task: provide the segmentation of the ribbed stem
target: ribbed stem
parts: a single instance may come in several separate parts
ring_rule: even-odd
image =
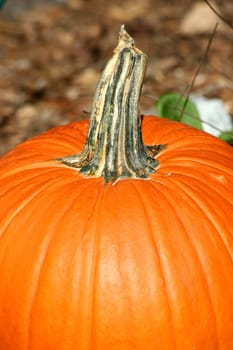
[[[98,83],[94,99],[89,128],[86,143],[82,152],[76,155],[60,158],[59,160],[68,165],[79,169],[80,173],[90,176],[105,178],[105,182],[114,181],[120,178],[148,178],[151,173],[155,172],[158,162],[154,157],[160,150],[162,146],[145,146],[142,141],[141,126],[141,118],[139,114],[139,99],[147,63],[147,56],[135,47],[133,39],[128,34],[122,25],[120,32],[118,45],[112,57],[107,64]]]

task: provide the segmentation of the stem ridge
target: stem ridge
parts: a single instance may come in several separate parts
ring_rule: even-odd
[[[106,183],[117,180],[121,178],[148,178],[151,173],[155,172],[158,162],[154,157],[161,150],[162,146],[145,146],[142,141],[141,124],[141,118],[139,112],[139,100],[143,81],[145,74],[147,63],[147,56],[135,47],[133,39],[128,34],[122,26],[119,36],[119,41],[112,57],[104,68],[95,93],[87,138],[83,151],[79,154],[71,156],[60,158],[58,160],[68,165],[76,168],[84,175],[98,177],[103,177]]]

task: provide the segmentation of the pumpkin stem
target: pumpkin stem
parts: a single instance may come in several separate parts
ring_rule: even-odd
[[[120,178],[148,178],[151,173],[155,172],[158,162],[154,157],[160,150],[162,146],[145,146],[142,141],[141,126],[141,118],[139,114],[139,99],[147,63],[147,56],[136,47],[133,40],[122,26],[120,31],[118,44],[111,58],[104,69],[96,89],[86,143],[82,152],[76,155],[60,158],[59,161],[76,168],[83,174],[96,177],[103,177],[105,182],[114,181]]]

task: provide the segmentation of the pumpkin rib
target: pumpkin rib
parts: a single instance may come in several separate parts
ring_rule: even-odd
[[[209,215],[214,213],[220,222],[223,223],[222,217],[219,213],[209,202],[210,201],[209,194],[204,197],[203,193],[205,192],[206,188],[206,183],[200,181],[196,181],[195,186],[199,188],[199,192],[194,191],[193,186],[183,181],[181,183],[180,179],[175,179],[172,175],[169,179],[172,183],[174,185],[178,187],[189,197],[190,202],[197,204],[202,213],[203,216],[207,217],[210,222],[211,222],[214,229],[218,235],[221,240],[224,247],[228,255],[230,260],[232,260],[232,252],[228,249],[229,243],[226,243],[225,239],[221,233],[223,229],[217,225],[213,215]],[[213,187],[212,192],[217,196],[219,201],[220,199],[232,208],[231,209],[233,212],[233,205],[229,202],[226,199],[222,194],[214,190]],[[190,176],[190,180],[196,180],[195,178]],[[202,201],[200,201],[200,193],[202,193]],[[197,195],[198,201],[193,200]],[[226,225],[225,225],[224,234],[226,230]],[[211,212],[209,211],[211,207]],[[172,185],[171,188],[172,190]]]
[[[58,135],[56,133],[56,127],[44,133],[26,141],[18,145],[11,151],[6,155],[3,156],[1,160],[1,168],[5,171],[6,166],[10,166],[11,171],[16,158],[17,158],[17,167],[19,166],[20,162],[27,165],[33,161],[38,166],[48,163],[56,163],[59,165],[55,160],[56,157],[61,156],[61,153],[67,155],[81,151],[86,138],[82,135],[79,139],[79,131],[78,127],[75,131],[77,133],[70,136],[66,134],[65,130],[69,131],[70,127],[64,127],[64,134]]]
[[[232,158],[231,154],[232,150],[230,146],[224,142],[217,138],[202,131],[193,128],[179,122],[176,122],[162,118],[153,116],[145,116],[142,123],[143,129],[143,138],[146,144],[150,144],[161,143],[167,146],[163,151],[162,149],[159,155],[165,153],[168,149],[170,155],[170,152],[181,150],[183,153],[190,148],[190,150],[197,150],[199,154],[206,151],[211,152],[216,152],[220,157],[218,161],[223,157],[227,157],[228,167],[232,164]]]
[[[80,322],[79,310],[81,300],[83,303],[83,296],[79,293],[81,293],[79,284],[76,282],[76,287],[79,291],[75,293],[80,296],[80,300],[77,301],[74,313],[75,316],[72,323],[73,327],[73,345],[75,349],[75,344],[80,344],[80,346],[83,346],[83,340],[86,348],[95,349],[95,332],[96,323],[95,325],[96,295],[96,280],[98,272],[99,251],[95,248],[101,246],[96,244],[99,242],[101,233],[98,229],[98,221],[100,221],[101,205],[104,195],[106,188],[102,187],[100,191],[96,193],[96,198],[93,200],[92,207],[84,224],[82,230],[82,239],[88,235],[88,241],[91,240],[91,236],[94,235],[95,237],[93,241],[94,249],[89,250],[89,253],[91,253],[91,267],[89,263],[88,266],[84,266],[85,274],[84,278],[85,282],[81,281],[83,282],[85,288],[86,284],[84,283],[88,283],[88,300],[84,299],[86,312],[84,316],[86,323],[84,328],[81,320],[81,328],[77,330],[77,326]],[[99,180],[100,179],[93,179],[93,186],[95,187]],[[79,246],[77,246],[77,254],[79,251]],[[85,303],[88,302],[88,305]]]
[[[28,322],[27,343],[26,349],[30,350],[31,348],[31,344],[32,335],[31,337],[32,331],[32,311],[36,302],[37,296],[38,291],[40,287],[41,276],[44,269],[44,265],[46,264],[46,257],[48,254],[49,248],[51,245],[56,234],[56,230],[52,231],[50,236],[47,240],[47,246],[42,257],[38,258],[37,259],[36,261],[37,275],[34,270],[33,276],[34,278],[34,290],[30,298],[29,297],[30,302],[30,306],[28,308],[29,318],[28,316],[29,321]],[[72,206],[73,202],[70,202],[68,208],[66,207],[64,210],[57,219],[56,222],[53,218],[53,223],[58,224],[60,223],[62,216],[63,216],[68,212],[70,207]],[[47,232],[46,236],[48,236],[49,232]]]
[[[216,168],[216,157],[220,158],[217,164],[221,166],[221,170],[227,173],[231,173],[233,167],[229,166],[229,163],[232,159],[226,154],[222,153],[221,149],[217,149],[214,153],[214,151],[207,150],[203,153],[200,149],[195,150],[193,146],[188,149],[188,145],[185,145],[181,148],[173,149],[169,149],[169,152],[164,151],[159,154],[158,158],[163,155],[163,161],[173,161],[174,163],[178,161],[180,162],[187,161],[187,160],[194,163],[197,163],[197,165],[207,165],[211,167]]]
[[[78,295],[80,295],[81,300],[85,302],[86,307],[85,307],[88,311],[87,315],[89,319],[88,320],[83,320],[84,324],[84,333],[81,337],[81,342],[83,338],[88,340],[88,345],[92,340],[92,328],[90,320],[93,315],[94,311],[94,297],[96,296],[90,297],[94,290],[91,286],[91,278],[94,286],[95,270],[97,266],[94,260],[94,254],[91,247],[87,255],[88,261],[85,267],[83,257],[80,261],[84,264],[82,269],[85,269],[87,278],[86,283],[88,283],[83,285],[88,287],[88,296],[87,298],[80,294],[80,286],[78,285],[75,287]],[[94,223],[93,215],[96,215],[96,209],[98,209],[97,203],[99,194],[96,190],[95,193],[96,199],[92,199],[91,206],[92,208],[89,213],[88,217],[84,216],[84,224],[81,232],[78,231],[78,235],[81,236],[79,244],[75,249],[78,253],[80,249],[79,246],[85,237],[87,236],[87,240],[90,241],[91,238],[88,238],[90,227],[91,229],[91,233],[93,233],[93,229]],[[78,193],[74,191],[74,202],[76,203],[81,198],[85,204],[85,193],[90,191],[91,186],[95,190],[96,185],[99,181],[99,179],[94,179],[87,183],[84,181],[85,186],[83,190]],[[50,255],[54,255],[53,248],[57,243],[53,241],[51,244],[52,248],[49,252]],[[82,310],[83,307],[78,300],[77,303],[77,307]],[[74,326],[79,325],[80,321],[76,323],[74,321]],[[62,217],[59,221],[59,227],[62,223]],[[62,236],[59,238],[58,236],[58,243]],[[95,243],[92,247],[96,248]],[[80,268],[81,267],[77,267],[79,272]],[[80,313],[76,318],[80,317]],[[46,265],[46,260],[43,264]],[[70,218],[72,222],[72,215]],[[78,178],[82,180],[84,178]],[[93,272],[91,270],[93,266]],[[92,225],[88,228],[87,226]],[[72,208],[70,210],[72,213]],[[66,217],[64,215],[64,220]],[[82,283],[84,281],[79,281]],[[75,306],[73,306],[74,311]],[[70,193],[70,190],[67,191]],[[35,307],[38,309],[38,306]],[[75,332],[75,329],[72,331]],[[70,185],[73,186],[73,184]]]
[[[199,268],[203,277],[204,286],[207,293],[205,294],[208,296],[209,302],[213,316],[215,316],[215,310],[210,292],[210,289],[207,281],[208,281],[204,266],[203,265],[200,259],[200,254],[198,251],[196,244],[194,243],[192,234],[190,234],[185,225],[183,219],[181,220],[179,216],[179,212],[175,211],[174,210],[177,204],[175,201],[173,206],[171,203],[171,198],[169,195],[167,199],[168,204],[166,205],[169,205],[171,210],[173,210],[173,214],[179,222],[182,227],[183,227],[183,231],[186,235],[190,245],[195,253],[196,259],[196,263],[198,264]],[[182,188],[183,191],[188,197],[195,205],[199,204],[195,201],[194,201],[192,196],[186,193]],[[166,183],[166,190],[169,186],[168,183],[171,181],[171,179],[172,175]],[[217,326],[216,322],[214,322],[215,332],[212,333],[216,334],[217,332]],[[175,187],[173,183],[173,186],[170,186],[170,190],[175,192]],[[218,335],[216,339],[218,342]],[[215,317],[211,318],[215,320]]]
[[[96,301],[96,297],[95,290],[96,282],[98,271],[98,259],[100,243],[101,237],[101,233],[98,229],[98,227],[101,227],[101,222],[100,218],[101,210],[101,203],[103,200],[106,189],[106,187],[103,188],[103,189],[98,195],[92,209],[91,215],[89,220],[93,223],[95,223],[95,225],[97,229],[94,230],[95,234],[94,243],[94,249],[92,253],[93,258],[92,259],[92,282],[91,286],[92,294],[90,305],[91,303],[91,309],[90,316],[91,314],[90,331],[90,338],[91,342],[90,347],[91,349],[95,349],[95,319]],[[93,219],[96,215],[97,219]]]
[[[192,181],[196,181],[206,185],[207,180],[213,182],[213,189],[217,196],[221,196],[223,199],[228,197],[229,191],[233,191],[233,184],[231,178],[228,173],[224,173],[224,170],[216,166],[214,167],[207,164],[200,167],[198,166],[193,166],[188,161],[177,163],[175,160],[174,164],[168,162],[160,167],[158,172],[151,177],[151,181],[158,181],[159,176],[173,178],[173,176],[180,176],[187,179],[192,183]],[[219,187],[221,189],[219,192]]]
[[[28,142],[36,142],[40,141],[44,139],[54,140],[55,142],[59,141],[59,144],[62,138],[62,142],[66,141],[66,140],[71,144],[80,144],[80,143],[84,144],[87,134],[89,123],[89,119],[81,119],[81,120],[68,123],[68,124],[56,126],[46,131],[41,134],[31,138],[23,143],[24,145]]]
[[[185,140],[187,136],[183,134],[183,132],[187,132],[188,127],[190,132],[194,130],[193,128],[189,127],[189,126],[179,122],[172,121],[173,126],[173,130],[170,129],[171,121],[167,119],[160,117],[149,115],[145,115],[142,119],[142,125],[144,133],[143,132],[143,137],[145,140],[149,137],[150,139],[153,135],[158,133],[157,130],[159,129],[160,131],[159,136],[163,139],[169,139],[169,140],[174,137],[173,143],[174,142],[180,142],[180,140]],[[175,130],[176,137],[174,134],[174,128]],[[155,123],[155,119],[156,121],[156,126]],[[147,132],[144,131],[146,130]]]
[[[195,169],[201,168],[202,171],[209,170],[211,169],[215,171],[222,172],[228,176],[231,176],[232,169],[221,161],[218,162],[218,167],[216,166],[216,162],[213,157],[217,157],[215,153],[211,158],[206,155],[205,159],[193,157],[194,156],[190,153],[186,152],[184,156],[184,150],[180,150],[180,154],[183,156],[179,156],[179,153],[174,151],[174,157],[172,153],[173,152],[169,152],[168,158],[164,157],[165,152],[161,154],[161,158],[157,157],[160,162],[160,163],[164,162],[166,163],[166,167],[170,167],[174,165],[178,168],[179,164],[183,167],[185,163],[186,168],[187,167],[191,167],[189,168],[192,169],[197,168]],[[162,167],[158,167],[159,170]]]
[[[51,179],[48,183],[48,174],[47,172],[44,174],[45,178],[43,186],[42,187],[42,183],[38,184],[38,180],[42,175],[34,176],[30,178],[31,181],[35,181],[35,186],[36,187],[40,187],[37,191],[33,190],[33,194],[28,199],[28,195],[26,196],[27,200],[24,199],[24,197],[20,191],[20,189],[18,192],[22,202],[20,206],[16,207],[15,211],[11,212],[15,214],[6,222],[9,224],[14,221],[19,214],[23,215],[23,211],[27,210],[27,208],[33,206],[33,201],[37,202],[37,197],[48,190],[51,187],[54,191],[54,186],[58,185],[58,181],[61,189],[65,186],[64,180],[69,185],[71,181],[71,179],[67,178],[67,174],[62,174],[62,178],[58,178],[53,176],[54,171],[51,171],[50,177]],[[28,178],[27,180],[18,184],[17,188],[24,187],[27,182],[28,182]],[[91,187],[89,186],[91,185],[84,182],[86,188],[82,190],[85,191],[87,187]],[[36,260],[35,265],[37,265],[39,260],[40,259]],[[5,228],[5,233],[7,232],[7,228]],[[37,221],[39,226],[39,218]],[[6,256],[7,252],[5,249],[5,254]],[[15,188],[14,187],[13,192],[15,192]],[[67,212],[69,212],[69,209],[67,209]],[[56,234],[55,230],[53,234]],[[76,180],[77,182],[77,179],[75,175]],[[57,221],[59,222],[60,218]],[[35,180],[37,178],[36,182]],[[39,209],[38,212],[40,212]],[[35,274],[32,275],[35,276]]]
[[[50,136],[46,134],[45,136],[44,134],[44,140],[39,138],[40,137],[27,141],[31,143],[30,144],[29,146],[26,142],[22,145],[26,148],[30,147],[31,151],[33,151],[34,146],[37,151],[37,155],[41,157],[41,154],[44,157],[46,154],[48,149],[52,150],[53,148],[56,149],[56,153],[58,153],[57,149],[57,145],[59,141],[59,146],[63,151],[65,155],[73,153],[80,152],[82,145],[82,144],[79,140],[79,144],[75,138],[71,136],[70,139],[64,140],[64,138],[61,142],[60,135],[59,135],[55,138],[54,135],[51,135],[51,139],[49,139]],[[46,146],[45,150],[45,154],[44,154],[40,151],[38,151],[38,143],[40,142],[44,142],[44,147]],[[45,159],[45,161],[48,160],[48,161],[53,160],[50,155],[50,158]],[[77,134],[77,140],[79,136]],[[55,155],[54,158],[58,155]],[[21,152],[24,150],[20,150]],[[34,155],[36,154],[35,152]]]
[[[169,314],[169,322],[172,334],[169,333],[170,337],[168,338],[172,338],[171,345],[174,350],[176,348],[175,335],[174,337],[175,331],[174,333],[172,310],[171,301],[169,297],[169,292],[166,279],[165,280],[165,275],[163,266],[160,254],[155,240],[155,236],[153,234],[153,229],[151,223],[151,219],[148,213],[148,210],[145,204],[146,200],[142,197],[141,192],[143,192],[139,190],[140,186],[139,182],[133,181],[131,183],[130,181],[131,186],[133,185],[135,191],[136,191],[137,195],[140,199],[140,201],[139,202],[142,208],[143,212],[143,214],[146,218],[145,222],[146,222],[148,229],[149,230],[145,230],[150,233],[151,240],[156,254],[159,260],[159,269],[164,283],[165,289],[166,298],[168,306]]]
[[[47,262],[47,258],[50,251],[50,247],[54,244],[54,240],[56,240],[56,234],[57,234],[56,230],[52,230],[51,236],[47,243],[47,248],[45,249],[45,253],[41,262],[40,268],[38,272],[37,278],[33,275],[35,280],[36,278],[37,280],[37,285],[35,289],[35,293],[32,298],[31,300],[30,313],[30,320],[28,330],[28,350],[32,348],[30,342],[32,330],[32,325],[33,321],[31,317],[32,311],[36,302],[37,297],[40,286],[41,276],[43,274],[44,266],[45,266]],[[90,188],[91,184],[86,183],[84,187],[80,191],[80,186],[78,189],[79,191],[75,193],[75,194],[72,201],[67,201],[68,206],[65,207],[58,217],[56,221],[58,223],[58,227],[60,223],[61,225],[62,218],[64,218],[69,212],[77,200],[78,196],[82,195],[87,189],[88,188]],[[64,189],[64,183],[61,184],[61,189],[65,190]],[[73,184],[70,181],[66,184],[71,185]],[[63,198],[63,195],[59,194],[59,197]],[[53,226],[55,221],[53,218]],[[38,265],[38,258],[36,262]],[[55,226],[56,228],[56,223]]]
[[[224,221],[223,223],[222,217],[216,209],[210,204],[209,192],[205,197],[205,204],[201,205],[200,201],[198,203],[199,207],[202,211],[203,215],[205,215],[212,223],[213,227],[216,231],[218,233],[219,237],[222,241],[224,247],[228,254],[230,259],[233,261],[233,254],[229,249],[230,245],[229,242],[226,242],[226,226]],[[189,177],[191,181],[196,180],[195,186],[199,188],[199,192],[196,194],[196,193],[191,185],[181,182],[180,179],[178,180],[171,176],[169,179],[172,182],[189,196],[190,201],[193,201],[193,196],[196,195],[200,199],[200,193],[204,193],[206,189],[206,183],[200,181],[200,176],[198,181],[192,176]],[[213,186],[212,191],[220,202],[220,200],[226,204],[221,206],[224,207],[227,205],[231,207],[231,212],[233,212],[233,205],[228,201],[226,199],[223,194],[223,191],[219,192],[215,191]],[[220,222],[224,224],[225,227],[223,236],[222,232],[222,228],[216,225],[216,221],[213,217],[213,213],[218,217]],[[231,236],[233,242],[233,235],[232,237]],[[203,194],[202,197],[203,199]]]
[[[205,186],[199,187],[199,191],[197,194],[198,201],[195,200],[196,194],[191,185],[180,183],[182,182],[178,181],[172,181],[173,185],[170,187],[174,189],[174,185],[180,188],[189,198],[190,202],[195,203],[206,217],[211,224],[215,231],[218,235],[223,245],[230,262],[232,262],[232,258],[230,253],[221,235],[221,228],[217,228],[215,224],[213,217],[208,215],[209,212],[208,205],[206,209],[202,203],[201,205],[200,198],[200,193],[205,190]],[[216,306],[217,299],[211,294],[216,291],[211,287],[211,283],[209,279],[209,275],[206,270],[206,267],[204,263],[201,258],[201,253],[199,253],[199,261],[201,262],[202,270],[205,275],[206,280],[211,302],[213,307],[214,315],[215,317],[212,319],[216,320],[216,334],[218,334],[218,343],[219,341],[221,332],[219,328],[219,324],[221,324],[221,321],[217,322],[217,314],[216,310],[218,310],[218,306]],[[225,265],[228,266],[230,265],[222,263],[221,276],[224,275],[224,281],[221,283],[225,285],[230,282],[229,277],[229,272],[225,272]],[[220,264],[224,257],[221,255],[221,259],[219,258],[218,264]],[[233,288],[232,282],[227,288],[230,290]],[[206,196],[207,201],[210,199]],[[210,238],[215,235],[213,235],[208,238]],[[202,196],[203,200],[205,198]],[[214,209],[211,207],[212,211]],[[222,218],[219,216],[220,220]],[[220,250],[222,253],[222,248]],[[233,302],[230,303],[233,305]],[[232,273],[233,271],[231,271],[231,275]]]
[[[27,207],[32,205],[33,200],[35,201],[40,194],[48,189],[48,188],[51,184],[46,181],[45,185],[38,190],[37,192],[33,192],[33,193],[28,200],[23,202],[24,204],[19,207],[16,213],[9,223],[10,225],[15,219],[17,215],[22,214],[23,211],[27,209]],[[39,259],[36,259],[35,263],[36,267],[37,269],[39,264]],[[28,308],[28,313],[29,315],[31,310],[30,307],[26,307],[27,310]],[[35,270],[33,276],[34,277],[33,280],[35,283]],[[5,249],[5,255],[4,253],[5,257],[7,253],[7,249]],[[26,300],[30,301],[30,297]],[[7,232],[7,228],[6,227],[5,232]],[[25,316],[25,312],[24,310],[24,314]],[[4,260],[4,255],[3,258]],[[37,288],[36,286],[35,288]],[[54,179],[53,180],[54,182]],[[28,327],[28,324],[27,325]]]
[[[184,189],[187,194],[189,193],[190,199],[191,201],[194,196],[198,196],[198,204],[200,209],[202,210],[203,216],[205,215],[212,224],[213,228],[218,235],[218,236],[222,243],[223,247],[221,247],[221,252],[223,248],[224,248],[226,252],[229,257],[229,260],[233,261],[233,256],[231,251],[229,250],[230,244],[225,240],[226,236],[225,232],[227,231],[225,223],[223,221],[222,217],[219,213],[215,208],[215,207],[211,205],[209,194],[205,196],[205,198],[202,196],[200,199],[200,193],[205,191],[206,185],[200,186],[201,182],[200,182],[196,184],[196,188],[199,188],[199,193],[196,193],[191,186],[185,185]],[[231,207],[231,212],[233,212],[233,205],[229,202],[220,194],[213,189],[213,190],[211,194],[214,193],[220,202],[220,198],[224,203],[222,206],[226,208],[226,204],[227,205]],[[179,182],[175,183],[182,188],[183,188],[183,184]],[[224,225],[223,227],[219,227],[219,222],[223,223]],[[217,217],[218,221],[215,221]],[[233,236],[230,237],[233,238]],[[211,207],[211,212],[210,210]],[[223,234],[224,231],[224,236]],[[223,270],[224,272],[224,267]]]
[[[31,171],[35,169],[41,170],[42,169],[46,168],[48,169],[48,173],[55,170],[55,169],[50,167],[55,165],[49,161],[42,161],[28,162],[27,160],[27,163],[20,165],[15,166],[17,167],[12,167],[12,165],[8,171],[7,167],[0,171],[0,180],[4,180],[11,177],[11,176],[22,175],[20,174],[26,171]],[[62,167],[62,165],[58,165],[58,167]],[[40,172],[38,176],[42,176]],[[28,181],[26,178],[24,181]]]
[[[46,163],[44,163],[46,169],[48,166],[48,170],[43,172],[43,174],[40,172],[32,175],[31,177],[30,172],[27,177],[23,173],[23,179],[19,183],[15,177],[16,184],[13,187],[10,177],[13,176],[21,176],[20,173],[26,170],[33,170],[36,168],[30,168],[30,166],[20,167],[19,172],[15,171],[15,167],[11,173],[10,171],[6,172],[4,177],[5,181],[7,181],[11,184],[9,189],[6,185],[5,187],[5,191],[1,191],[1,196],[5,196],[8,194],[10,197],[10,193],[17,193],[17,189],[25,188],[28,189],[28,182],[33,183],[33,191],[37,191],[26,197],[26,199],[21,200],[20,196],[20,205],[17,204],[17,208],[13,211],[11,216],[9,218],[7,222],[4,216],[4,225],[1,225],[0,232],[0,239],[2,238],[2,234],[6,230],[8,225],[21,211],[25,206],[30,205],[31,200],[33,200],[35,196],[50,187],[55,185],[58,180],[55,175],[56,175],[57,171]],[[42,188],[35,189],[34,182],[37,183],[37,179],[42,177],[42,174],[45,178],[44,185]],[[63,181],[60,186],[70,183],[71,179],[67,178],[67,174],[63,174]],[[40,164],[37,170],[41,170]],[[51,177],[51,179],[48,183],[48,177]],[[28,191],[30,193],[31,191],[31,187]],[[16,199],[15,198],[14,194],[12,198]],[[41,183],[38,185],[41,186]],[[1,181],[1,174],[0,179]],[[58,172],[59,174],[59,169]],[[11,205],[12,207],[12,202]]]
[[[145,298],[147,294],[144,288],[148,289],[152,303],[158,304],[158,301],[161,300],[160,307],[165,311],[161,313],[164,326],[163,330],[169,329],[169,325],[164,323],[164,317],[169,321],[169,310],[165,293],[158,290],[158,300],[156,298],[156,294],[155,287],[161,286],[164,292],[164,285],[160,281],[157,286],[157,278],[153,274],[153,263],[157,270],[156,275],[161,276],[158,279],[163,279],[163,275],[159,274],[159,269],[157,264],[155,251],[151,244],[151,232],[147,232],[149,228],[146,224],[143,214],[143,207],[141,207],[141,199],[138,198],[138,193],[135,189],[135,185],[140,193],[148,181],[129,180],[128,181],[123,180],[110,188],[116,195],[116,201],[112,198],[113,208],[120,208],[118,222],[125,221],[125,215],[132,213],[133,216],[131,220],[136,220],[133,226],[134,230],[131,229],[130,216],[129,217],[129,224],[123,226],[124,230],[119,232],[119,238],[117,238],[118,246],[120,252],[119,259],[121,267],[119,265],[120,279],[124,283],[121,288],[122,298],[119,297],[120,303],[126,306],[126,310],[121,310],[124,323],[124,313],[128,315],[130,320],[131,318],[138,328],[138,319],[143,316],[145,312],[140,306],[140,291],[135,292],[135,288],[141,284],[141,293],[145,292]],[[154,330],[154,323],[150,325],[150,321],[140,326],[142,334],[144,333],[145,343],[148,339],[147,329]],[[138,344],[137,335],[138,337],[138,331],[126,324],[132,339],[132,347]],[[157,322],[160,316],[156,319],[146,301],[145,306],[148,319]],[[145,273],[139,274],[136,267],[135,270],[132,266],[139,266],[140,260]],[[148,256],[146,266],[143,267],[143,252]],[[126,258],[132,265],[130,270],[127,270],[127,265]],[[151,345],[145,348],[150,350],[154,343],[150,339]],[[140,220],[137,226],[137,218],[142,216],[144,220]],[[128,296],[124,295],[123,291],[126,291]],[[127,210],[130,205],[132,210]],[[126,271],[123,269],[126,263]],[[159,308],[157,313],[161,314]],[[127,343],[127,339],[124,336],[124,339]],[[147,266],[150,272],[146,270]],[[139,349],[143,348],[138,345]],[[125,233],[126,237],[121,233]],[[122,225],[119,226],[122,230]],[[166,337],[166,343],[168,341]]]
[[[87,126],[90,122],[87,120],[82,120],[82,121],[71,123],[64,126],[57,126],[39,135],[33,137],[25,141],[21,144],[17,145],[13,151],[9,152],[9,155],[17,152],[21,152],[24,157],[24,148],[26,148],[28,154],[28,146],[32,151],[34,147],[38,153],[38,144],[43,143],[44,150],[49,150],[51,146],[57,148],[58,144],[60,149],[65,149],[65,152],[69,153],[70,151],[75,152],[80,150],[84,143],[86,138],[87,132]]]
[[[43,272],[43,268],[46,263],[46,257],[48,253],[50,247],[56,234],[56,231],[54,230],[47,241],[47,246],[45,250],[44,248],[44,254],[40,258],[37,258],[36,263],[37,272],[36,274],[34,269],[33,273],[34,281],[34,290],[29,299],[28,297],[28,300],[30,300],[30,306],[28,306],[28,325],[27,336],[26,349],[29,350],[33,347],[31,347],[32,331],[32,321],[33,323],[32,316],[32,311],[36,302],[37,296],[38,291],[40,287],[41,276]],[[69,207],[64,210],[64,213],[61,213],[61,216],[58,217],[56,221],[52,221],[54,222],[52,223],[59,224],[62,216],[63,216],[68,212],[70,205],[71,207],[73,202],[69,203]],[[47,232],[47,236],[48,234],[50,232]]]
[[[35,192],[25,198],[21,201],[20,200],[20,205],[11,212],[12,213],[10,217],[9,217],[7,221],[5,221],[5,216],[4,219],[4,224],[5,225],[1,224],[0,237],[1,240],[3,238],[3,234],[6,234],[8,225],[12,222],[21,211],[25,209],[38,194],[44,190],[45,190],[51,185],[46,182],[45,180],[45,183],[43,187],[37,190],[39,191]],[[2,194],[6,195],[9,192],[14,192],[19,188],[22,186],[22,181],[21,183],[16,185],[13,187],[12,187],[7,191]],[[23,182],[27,183],[28,180],[27,180]],[[40,177],[40,175],[37,176]]]
[[[204,268],[200,260],[200,255],[196,246],[193,241],[192,236],[187,229],[185,224],[184,223],[183,219],[179,216],[180,212],[179,211],[175,209],[177,204],[177,203],[170,194],[175,191],[175,187],[171,185],[169,189],[168,183],[170,182],[172,175],[168,180],[167,177],[165,182],[161,181],[160,184],[164,187],[164,191],[158,187],[155,181],[153,181],[149,184],[152,186],[153,190],[159,191],[160,192],[160,196],[163,196],[167,202],[166,204],[166,208],[169,208],[169,212],[171,217],[172,217],[173,222],[177,221],[182,228],[179,232],[184,234],[186,236],[187,242],[187,243],[192,250],[194,254],[195,260],[195,264],[198,264],[200,270],[202,274],[202,282],[209,300],[209,305],[211,309],[212,314],[215,315],[215,314],[210,293],[208,285]],[[216,323],[214,326],[214,331],[216,331]],[[172,294],[171,290],[169,294]],[[173,202],[174,200],[174,204],[172,204]]]

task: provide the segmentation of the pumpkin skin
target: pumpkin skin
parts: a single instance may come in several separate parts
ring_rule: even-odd
[[[88,178],[80,174],[77,170],[51,159],[81,151],[85,142],[88,122],[84,121],[55,128],[20,145],[0,160],[0,350],[7,350],[91,350],[132,350],[233,350],[233,180],[233,151],[231,147],[216,138],[182,124],[150,116],[143,118],[142,131],[145,144],[151,145],[157,143],[166,144],[166,148],[158,154],[159,165],[156,172],[147,180],[127,179],[105,184],[102,178]]]

